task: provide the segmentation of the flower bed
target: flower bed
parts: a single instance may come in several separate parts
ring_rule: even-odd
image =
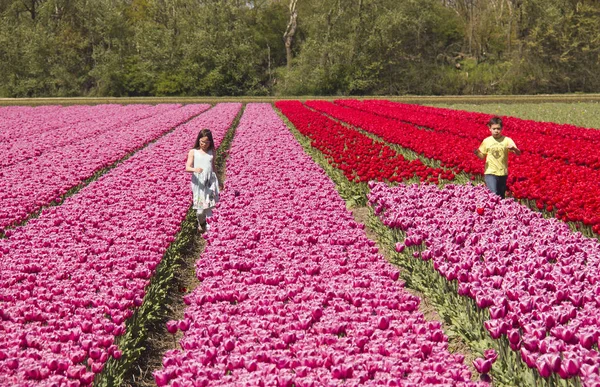
[[[191,147],[199,130],[206,127],[211,128],[217,146],[240,109],[241,104],[220,104],[160,139],[66,200],[62,205],[44,210],[38,219],[33,219],[24,227],[14,230],[10,238],[0,240],[0,330],[0,374],[5,385],[17,385],[22,383],[90,385],[96,374],[100,373],[109,358],[128,357],[119,348],[119,337],[128,333],[125,323],[142,304],[157,302],[144,298],[147,287],[166,250],[178,231],[191,203],[190,175],[183,172],[187,152]]]
[[[306,154],[269,104],[248,104],[236,133],[228,160],[226,188],[213,217],[206,250],[197,264],[197,275],[202,284],[184,299],[188,305],[184,320],[168,322],[170,332],[184,331],[180,350],[168,351],[163,360],[164,369],[154,372],[157,385],[228,385],[235,386],[252,385],[306,386],[376,384],[415,386],[430,383],[463,383],[469,386],[470,373],[462,363],[462,355],[447,353],[447,338],[436,321],[426,322],[418,309],[419,299],[406,292],[397,280],[398,272],[379,255],[336,192],[334,184]]]
[[[526,152],[518,157],[510,156],[509,168],[508,189],[514,198],[530,200],[539,210],[546,210],[562,220],[580,223],[590,227],[593,232],[600,234],[600,171],[585,166],[565,164],[563,161],[545,158],[539,155]],[[475,175],[483,174],[484,163],[472,154],[479,145],[482,139],[466,138],[448,133],[418,129],[414,126],[373,114],[323,101],[308,101],[307,105],[343,121],[359,127],[380,137],[386,141],[400,145],[435,160],[439,160],[445,167]]]
[[[125,126],[121,129],[56,149],[45,152],[42,156],[28,160],[0,169],[0,197],[2,204],[0,211],[0,229],[19,223],[36,211],[54,201],[58,201],[69,190],[91,177],[98,171],[109,166],[133,151],[141,147],[210,107],[208,104],[201,105],[187,105],[178,109],[167,111],[157,116],[151,117]]]
[[[123,131],[127,126],[136,125],[134,122],[178,108],[181,105],[169,104],[155,106],[143,105],[129,105],[125,106],[115,105],[119,108],[109,107],[102,111],[94,111],[92,116],[82,122],[78,122],[42,132],[32,131],[34,133],[15,136],[0,142],[0,153],[4,155],[0,162],[0,168],[6,167],[28,159],[41,156],[45,151],[50,150],[56,151],[58,148],[82,142],[87,142],[100,135],[114,131]]]
[[[580,127],[569,124],[560,124],[553,122],[546,122],[522,119],[517,117],[503,116],[503,121],[506,129],[511,131],[523,131],[535,135],[547,135],[554,139],[567,139],[589,141],[600,141],[600,132],[595,129]],[[382,100],[375,100],[371,101],[363,101],[369,104],[373,102],[385,107],[389,107],[394,109],[399,108],[408,111],[418,112],[422,115],[435,115],[463,121],[469,121],[484,125],[495,115],[491,114],[465,111],[452,109],[410,104],[405,104]],[[335,103],[346,104],[342,101],[348,101],[352,104],[351,100],[340,100]],[[392,113],[388,111],[386,114]]]
[[[405,241],[396,245],[396,251],[405,251],[425,261],[432,261],[434,269],[451,282],[455,281],[458,294],[472,298],[480,309],[488,308],[490,318],[483,324],[493,339],[501,339],[500,344],[517,352],[528,367],[537,369],[540,375],[547,378],[554,374],[564,379],[577,377],[590,386],[600,383],[600,356],[598,352],[600,337],[600,247],[597,242],[571,232],[566,225],[553,219],[547,219],[511,200],[500,200],[482,187],[447,185],[442,191],[434,186],[402,185],[390,188],[382,184],[373,184],[368,200],[384,224],[390,228],[402,231]]]
[[[375,179],[380,181],[385,180],[394,182],[406,180],[417,177],[422,181],[438,183],[440,179],[453,180],[454,174],[450,171],[445,171],[440,168],[432,168],[425,165],[419,160],[407,160],[400,154],[381,142],[374,141],[365,135],[344,126],[337,122],[307,108],[298,101],[280,101],[275,104],[301,133],[312,140],[311,145],[323,153],[330,163],[343,171],[348,180],[358,182],[364,182]]]
[[[600,131],[568,125],[519,119],[514,117],[503,117],[503,134],[513,139],[520,149],[548,158],[596,169],[600,168],[600,156],[596,151],[596,145],[600,139]],[[353,108],[424,127],[440,132],[450,133],[460,137],[478,139],[483,139],[489,135],[486,125],[492,115],[406,104],[399,104],[388,101],[373,101],[337,100],[336,104]]]
[[[66,125],[79,123],[97,117],[100,111],[113,111],[119,109],[119,105],[109,104],[111,105],[100,105],[92,106],[76,105],[65,107],[58,105],[45,105],[36,107],[18,106],[4,107],[1,115],[0,128],[0,142],[23,136],[37,134],[58,128]]]

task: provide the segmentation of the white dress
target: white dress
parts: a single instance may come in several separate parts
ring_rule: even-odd
[[[213,152],[209,151],[206,153],[197,149],[193,149],[194,155],[193,168],[202,168],[202,173],[192,173],[191,187],[193,194],[193,208],[197,210],[203,210],[213,208],[219,199],[219,192],[217,176],[212,169]]]

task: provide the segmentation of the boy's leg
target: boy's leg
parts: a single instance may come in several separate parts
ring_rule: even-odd
[[[506,186],[507,180],[507,176],[496,176],[497,180],[498,195],[502,197],[503,198],[505,198]]]
[[[498,189],[498,185],[497,176],[489,174],[485,174],[484,177],[486,185],[490,191],[498,195],[499,195]]]

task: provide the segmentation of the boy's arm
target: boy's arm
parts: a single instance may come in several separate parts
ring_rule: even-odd
[[[517,156],[521,155],[522,152],[515,146],[511,146],[511,147],[506,148],[511,152],[517,155]]]
[[[482,143],[479,148],[474,150],[474,153],[479,159],[484,160],[487,153],[483,143]]]
[[[507,150],[517,155],[517,156],[521,155],[522,152],[516,147],[516,145],[512,139],[511,139],[507,148]]]

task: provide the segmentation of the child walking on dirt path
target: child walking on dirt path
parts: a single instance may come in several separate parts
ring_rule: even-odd
[[[192,172],[191,186],[193,195],[193,208],[197,211],[197,215],[199,227],[199,232],[206,232],[210,229],[206,220],[212,215],[212,210],[219,199],[219,185],[214,166],[214,154],[215,150],[211,131],[208,129],[204,129],[199,132],[193,148],[188,153],[186,165],[186,172]]]
[[[505,199],[506,186],[508,171],[508,152],[512,152],[518,156],[522,153],[516,146],[513,140],[508,137],[502,135],[502,121],[500,117],[493,117],[487,124],[492,136],[485,138],[479,148],[474,151],[475,155],[485,162],[485,170],[484,175],[486,186],[494,193]]]

